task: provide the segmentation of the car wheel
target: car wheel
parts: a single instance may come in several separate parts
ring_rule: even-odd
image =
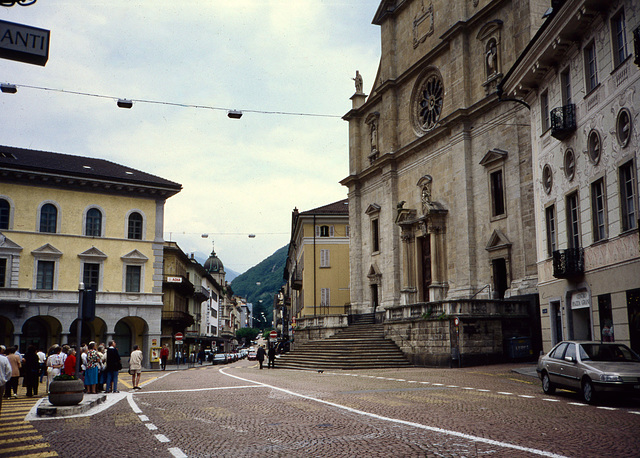
[[[549,376],[547,372],[543,372],[542,379],[542,388],[545,394],[554,394],[556,389],[554,385],[551,382]]]
[[[592,382],[589,378],[585,378],[582,382],[582,388],[581,392],[583,400],[588,403],[592,404],[596,402],[596,393],[593,386]]]

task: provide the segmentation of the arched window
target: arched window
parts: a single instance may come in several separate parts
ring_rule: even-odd
[[[0,229],[9,229],[10,219],[10,212],[11,208],[9,202],[5,199],[0,199]]]
[[[86,218],[85,235],[90,236],[99,237],[101,236],[102,222],[102,214],[100,210],[95,208],[93,208],[87,211]]]
[[[40,216],[40,225],[39,232],[56,233],[57,225],[57,215],[58,211],[56,207],[52,204],[48,203],[41,207]]]
[[[142,240],[143,218],[141,214],[137,212],[134,212],[129,215],[128,222],[128,238],[131,239]]]

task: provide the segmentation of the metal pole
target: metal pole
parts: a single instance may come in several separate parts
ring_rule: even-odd
[[[83,318],[83,311],[84,289],[84,284],[85,283],[81,282],[78,289],[79,293],[79,297],[78,302],[79,306],[78,309],[77,332],[76,360],[76,364],[75,371],[77,377],[80,372],[81,358],[82,351],[81,350],[81,337]]]

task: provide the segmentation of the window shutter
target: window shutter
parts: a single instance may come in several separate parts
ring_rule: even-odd
[[[329,227],[329,235],[330,237],[334,237],[334,227],[333,225]]]
[[[320,226],[315,226],[315,235],[316,237],[320,237]]]

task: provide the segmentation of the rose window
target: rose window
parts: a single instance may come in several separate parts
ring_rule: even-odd
[[[442,111],[443,101],[443,95],[444,91],[442,83],[438,76],[432,74],[422,86],[417,98],[418,106],[418,119],[420,127],[426,132],[434,128],[439,120]]]

